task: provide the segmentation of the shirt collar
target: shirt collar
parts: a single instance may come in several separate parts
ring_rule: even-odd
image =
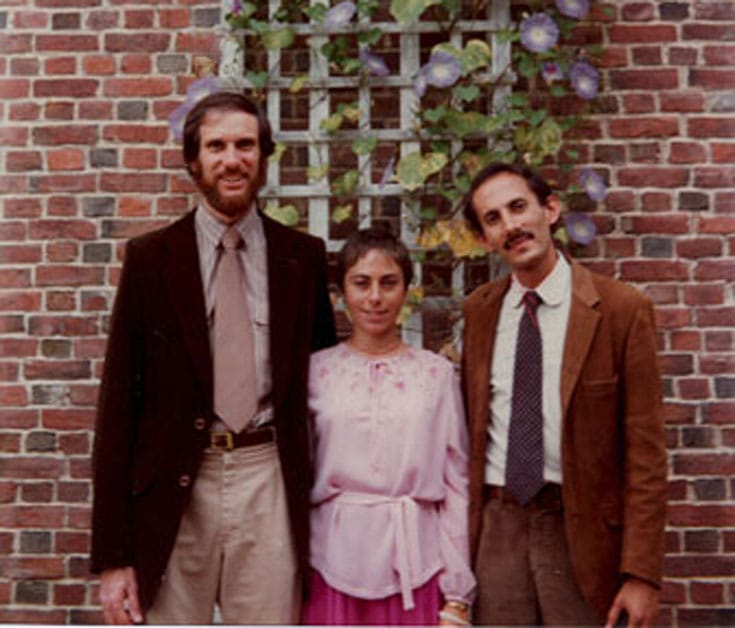
[[[222,237],[228,226],[216,219],[208,209],[201,202],[197,208],[195,216],[195,220],[202,233],[208,242],[212,247],[217,248],[221,241]],[[257,211],[257,204],[253,202],[249,211],[233,225],[240,233],[245,243],[247,243],[251,240],[261,221]]]
[[[534,290],[541,298],[544,304],[551,306],[557,306],[561,304],[569,291],[571,283],[571,267],[563,254],[557,254],[557,260],[552,270],[547,276]],[[529,290],[521,284],[514,275],[512,276],[510,286],[508,292],[508,297],[515,308],[521,305],[523,295]]]

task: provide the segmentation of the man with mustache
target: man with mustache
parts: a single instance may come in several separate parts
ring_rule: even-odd
[[[256,195],[265,180],[267,160],[274,150],[270,126],[260,107],[240,93],[220,92],[205,97],[189,112],[184,126],[183,159],[201,194],[200,205],[170,226],[129,241],[113,313],[99,401],[94,454],[94,494],[91,569],[101,575],[100,597],[106,623],[209,624],[217,604],[224,624],[294,624],[299,617],[300,575],[308,565],[310,468],[305,387],[310,352],[336,343],[323,241],[278,224],[259,211]]]
[[[585,625],[626,623],[648,627],[656,618],[662,567],[667,484],[661,384],[657,365],[654,315],[650,301],[630,286],[590,271],[559,253],[552,242],[552,227],[560,217],[561,205],[544,179],[526,167],[498,163],[489,165],[474,178],[463,213],[487,251],[498,253],[510,268],[510,276],[481,285],[465,302],[463,381],[470,427],[470,536],[478,587],[475,623],[498,625]]]

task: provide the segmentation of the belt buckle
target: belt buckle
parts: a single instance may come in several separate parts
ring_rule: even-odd
[[[230,451],[234,449],[234,444],[233,433],[229,431],[210,432],[210,448],[222,451]]]

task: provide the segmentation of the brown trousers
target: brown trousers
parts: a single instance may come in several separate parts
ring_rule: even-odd
[[[529,504],[522,507],[500,489],[486,499],[476,563],[476,572],[478,592],[473,623],[480,625],[569,625],[584,626],[599,625],[599,619],[583,598],[576,583],[569,559],[564,530],[559,486],[547,484]]]
[[[194,486],[191,502],[183,517],[162,586],[145,620],[151,624],[212,624],[216,607],[223,624],[295,624],[300,613],[300,585],[289,527],[285,491],[275,443],[268,443],[225,452],[207,451]]]

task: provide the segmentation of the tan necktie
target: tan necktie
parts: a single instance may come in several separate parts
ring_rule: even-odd
[[[216,414],[235,432],[240,432],[250,421],[256,412],[257,402],[253,332],[245,289],[244,270],[240,262],[238,248],[244,244],[236,227],[230,227],[224,234],[222,240],[223,248],[215,279],[214,346],[214,401]]]

